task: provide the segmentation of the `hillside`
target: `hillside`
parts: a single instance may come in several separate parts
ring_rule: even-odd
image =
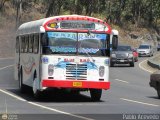
[[[0,33],[0,57],[13,57],[14,55],[14,50],[15,46],[13,45],[15,45],[16,33],[15,26],[9,23],[10,24],[5,23],[6,22],[8,21],[5,21],[2,27],[2,25],[1,24]]]
[[[3,8],[1,1],[0,4],[0,41],[0,57],[7,57],[14,56],[14,51],[16,32],[16,27],[25,22],[39,19],[43,18],[48,15],[53,17],[55,11],[54,10],[50,11],[49,10],[52,1],[49,0],[48,4],[42,0],[44,2],[37,2],[41,0],[35,0],[36,2],[32,1],[34,0],[28,0],[31,2],[25,2],[23,3],[21,8],[16,8],[16,4],[17,4],[15,1],[9,2],[6,0],[1,0],[3,1],[7,1],[3,4]],[[112,29],[116,29],[119,31],[120,35],[119,43],[122,44],[129,44],[133,46],[133,47],[137,47],[140,43],[147,42],[151,42],[149,43],[157,45],[157,40],[160,40],[159,38],[160,38],[157,32],[157,26],[156,29],[152,25],[151,27],[143,25],[137,26],[137,24],[132,24],[131,22],[125,21],[120,21],[124,23],[123,24],[119,24],[115,22],[111,22],[111,20],[108,20],[108,23],[111,25]],[[92,16],[97,17],[101,19],[106,19],[105,14],[104,12],[100,12],[101,8],[98,12],[92,11],[91,13],[87,13],[87,9],[85,5],[83,5],[85,6],[78,9],[82,10],[80,14]],[[73,14],[73,11],[65,5],[66,5],[70,4],[68,3],[64,0],[66,4],[57,3],[55,4],[61,5],[58,15],[67,14]],[[80,11],[75,11],[75,13],[79,12]],[[78,3],[75,3],[78,7]],[[82,5],[86,3],[81,3]],[[97,4],[101,4],[100,2]]]

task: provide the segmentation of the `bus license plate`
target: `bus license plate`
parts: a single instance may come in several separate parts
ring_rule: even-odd
[[[82,87],[82,82],[73,82],[73,87]]]

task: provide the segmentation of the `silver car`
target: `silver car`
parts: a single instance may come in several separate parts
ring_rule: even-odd
[[[149,57],[153,56],[154,52],[153,47],[149,44],[141,44],[137,50],[139,56],[149,56]]]

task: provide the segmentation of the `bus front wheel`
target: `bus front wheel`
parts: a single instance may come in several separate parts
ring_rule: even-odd
[[[102,93],[102,89],[90,89],[91,100],[92,99],[94,101],[100,101],[100,100]]]
[[[41,91],[38,90],[38,80],[39,79],[35,78],[34,77],[33,84],[32,88],[34,97],[37,99],[41,98]]]

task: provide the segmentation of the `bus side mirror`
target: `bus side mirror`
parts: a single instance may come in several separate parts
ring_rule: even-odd
[[[117,49],[118,45],[118,36],[114,36],[113,34],[112,43],[112,49]]]
[[[42,36],[42,41],[41,41],[43,46],[47,46],[48,44],[48,40],[47,33],[44,33]]]

